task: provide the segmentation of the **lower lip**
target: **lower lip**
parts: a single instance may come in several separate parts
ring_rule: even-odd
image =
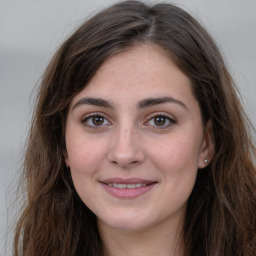
[[[135,188],[125,188],[123,189],[107,185],[103,183],[101,183],[106,191],[110,194],[116,197],[121,198],[135,198],[144,194],[152,189],[157,183],[154,183],[143,187]]]

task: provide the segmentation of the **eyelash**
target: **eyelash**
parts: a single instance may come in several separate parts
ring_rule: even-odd
[[[169,115],[161,113],[157,113],[152,116],[151,116],[149,120],[144,123],[145,124],[143,125],[150,126],[154,129],[167,129],[171,127],[173,125],[177,123],[177,122],[174,118],[169,116]],[[149,124],[150,121],[155,121],[156,118],[160,118],[159,117],[164,119],[164,124],[162,125],[157,125],[154,123],[154,125]],[[168,122],[167,126],[166,123],[166,122]]]
[[[151,127],[154,129],[167,129],[171,127],[173,125],[177,123],[175,119],[166,114],[161,113],[157,113],[153,115],[147,120],[147,121],[143,123],[143,125]],[[102,113],[93,113],[88,115],[87,115],[80,121],[87,127],[93,129],[101,129],[112,124],[111,123]],[[92,119],[97,117],[100,118],[102,118],[103,123],[98,125],[94,124]],[[157,118],[161,118],[165,119],[162,121],[164,121],[163,125],[159,125],[155,124],[155,120]],[[151,120],[152,122],[153,120],[154,124],[150,124]],[[89,123],[89,119],[91,123],[90,125]],[[166,122],[168,122],[167,126],[166,123]],[[107,123],[107,124],[105,123],[106,121]]]
[[[99,113],[94,113],[90,114],[84,117],[81,121],[86,127],[94,129],[101,129],[103,127],[111,125],[111,122],[109,121],[108,120],[103,114]],[[97,117],[100,118],[104,119],[103,120],[103,124],[98,125],[91,123],[93,124],[88,124],[88,123],[91,118],[91,122],[93,122],[92,119]],[[108,124],[104,124],[107,120]]]

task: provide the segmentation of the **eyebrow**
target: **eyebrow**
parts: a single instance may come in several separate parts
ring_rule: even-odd
[[[72,109],[77,108],[77,107],[85,104],[86,105],[90,105],[102,107],[107,108],[113,108],[113,104],[108,101],[105,100],[100,98],[94,98],[86,97],[84,98],[83,98],[76,102],[74,106],[73,105]]]
[[[186,105],[183,102],[176,99],[172,97],[161,97],[159,98],[150,98],[143,100],[138,103],[138,107],[141,108],[150,107],[156,105],[167,103],[174,103],[179,105],[186,109],[188,109]]]
[[[137,107],[141,109],[161,104],[168,103],[172,103],[177,104],[181,106],[186,109],[187,109],[187,107],[183,102],[176,99],[172,97],[160,97],[158,98],[148,98],[141,101],[137,104]],[[97,98],[85,97],[76,102],[72,109],[77,108],[77,107],[85,104],[86,105],[90,105],[113,109],[113,103],[110,102],[101,98]]]

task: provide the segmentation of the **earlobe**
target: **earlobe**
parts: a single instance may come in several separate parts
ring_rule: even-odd
[[[204,135],[203,144],[202,142],[201,150],[199,158],[198,168],[200,169],[204,168],[208,165],[212,158],[214,153],[214,146],[213,133],[212,124],[211,120],[209,120],[206,125]]]
[[[62,153],[65,161],[66,167],[70,167],[69,158],[66,150],[63,150],[63,153]]]

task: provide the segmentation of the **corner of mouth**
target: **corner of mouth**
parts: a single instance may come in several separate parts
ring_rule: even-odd
[[[126,181],[118,182],[104,181],[100,181],[100,183],[110,186],[121,185],[127,185],[125,186],[131,185],[135,185],[135,187],[145,186],[143,187],[153,185],[159,183],[156,181],[150,181],[144,182],[146,181],[140,182],[124,182]]]

